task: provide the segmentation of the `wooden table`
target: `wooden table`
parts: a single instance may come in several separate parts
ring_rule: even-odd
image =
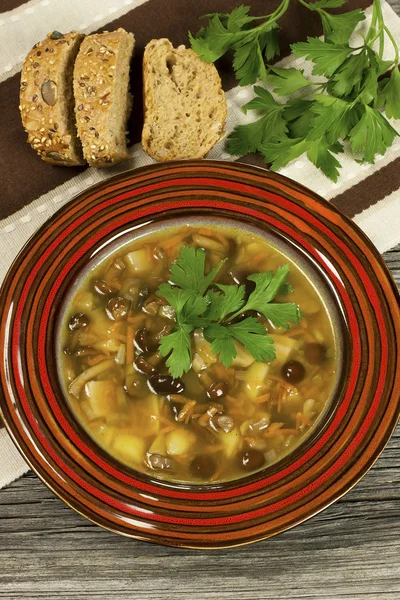
[[[208,552],[172,549],[134,541],[114,535],[90,523],[63,504],[31,473],[0,492],[0,599],[9,600],[87,600],[162,600],[209,600],[400,600],[400,424],[379,460],[359,484],[342,499],[309,521],[273,539],[237,549]],[[385,254],[384,258],[400,288],[400,245],[394,250]],[[400,12],[400,3],[391,1],[392,5]]]
[[[342,499],[309,521],[273,539],[237,549],[208,552],[171,549],[134,541],[114,535],[92,524],[60,502],[32,472],[0,492],[0,598],[10,600],[62,599],[147,600],[169,599],[270,600],[400,600],[400,425],[379,460],[359,484]],[[400,245],[395,249],[383,257],[400,287]]]

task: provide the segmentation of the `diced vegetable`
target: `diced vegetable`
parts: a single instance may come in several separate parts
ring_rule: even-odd
[[[120,341],[111,337],[108,339],[102,340],[92,344],[92,346],[100,351],[107,351],[112,353],[120,351],[119,350],[121,345]]]
[[[217,356],[211,352],[211,345],[204,337],[202,330],[199,329],[194,332],[193,336],[194,346],[198,354],[204,361],[205,365],[209,365],[213,363],[217,362]]]
[[[157,436],[151,445],[148,451],[151,454],[157,454],[163,456],[167,455],[167,448],[165,436],[166,435],[162,434]]]
[[[150,418],[147,429],[148,435],[154,435],[158,433],[160,429],[160,419],[159,421],[160,413],[160,400],[158,396],[154,394],[150,394],[145,401],[145,407],[146,411]]]
[[[172,456],[179,456],[187,454],[193,446],[196,440],[196,436],[192,433],[187,430],[183,429],[177,429],[167,434],[166,441],[167,453]]]
[[[316,401],[313,399],[309,398],[304,402],[303,407],[303,413],[306,418],[311,419],[315,416],[316,412],[315,407],[316,409]]]
[[[237,452],[240,448],[242,439],[240,435],[239,431],[236,427],[235,429],[228,433],[222,432],[219,436],[219,440],[223,447],[223,451],[225,455],[228,459],[232,458]]]
[[[97,308],[91,312],[90,319],[90,329],[94,332],[103,337],[106,331],[107,332],[112,323],[108,317],[104,309],[102,308]]]
[[[145,440],[137,435],[126,433],[117,432],[112,445],[115,452],[129,462],[138,463],[143,462],[145,455]]]
[[[322,308],[322,303],[316,298],[312,295],[305,292],[303,288],[296,287],[294,291],[291,292],[290,297],[290,301],[299,304],[301,308],[303,315],[312,315],[318,313]]]
[[[193,240],[196,245],[201,247],[205,249],[221,253],[226,251],[226,247],[220,242],[216,239],[199,234],[193,234]]]
[[[264,384],[270,368],[268,363],[253,362],[253,364],[248,368],[246,373],[247,375],[245,388],[247,397],[252,400],[256,398],[261,392],[262,388]]]
[[[69,389],[70,393],[77,398],[79,398],[80,393],[87,382],[91,380],[98,375],[106,371],[115,364],[114,359],[108,359],[101,362],[94,366],[87,369],[78,375],[74,381],[70,384]]]
[[[96,417],[100,417],[105,416],[105,417],[117,409],[118,403],[116,392],[116,387],[112,381],[108,380],[104,380],[100,381],[89,381],[85,386],[85,394],[88,400],[88,404]]]
[[[232,367],[236,367],[245,368],[250,366],[256,360],[240,342],[234,341],[237,354],[235,358],[233,359],[232,363]]]
[[[276,362],[282,364],[287,362],[294,350],[299,347],[299,341],[294,338],[272,334],[270,336],[274,341],[275,350],[276,354]]]
[[[152,261],[146,248],[142,248],[137,250],[130,252],[125,256],[125,263],[127,267],[131,274],[140,274],[144,273],[152,268]]]
[[[74,303],[74,311],[77,312],[88,313],[86,312],[92,311],[94,304],[94,298],[92,293],[88,291],[80,292],[75,298]]]
[[[199,373],[205,366],[205,362],[201,356],[196,352],[193,357],[192,364],[192,369],[197,373]]]

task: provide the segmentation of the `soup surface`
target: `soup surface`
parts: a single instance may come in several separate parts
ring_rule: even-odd
[[[117,249],[100,262],[81,282],[68,302],[62,324],[60,373],[72,407],[79,421],[96,442],[112,456],[138,471],[166,480],[199,484],[234,480],[265,468],[291,452],[307,435],[327,405],[337,379],[337,359],[332,324],[320,295],[303,272],[273,245],[253,232],[206,225],[174,227],[151,232]],[[161,350],[160,341],[171,334],[176,326],[177,312],[159,292],[159,285],[171,282],[171,267],[181,255],[182,247],[200,248],[205,257],[205,273],[219,268],[206,294],[219,289],[216,284],[240,288],[244,299],[249,299],[257,284],[246,277],[276,271],[289,264],[290,273],[274,299],[275,303],[295,303],[301,309],[296,322],[285,327],[254,309],[246,313],[260,324],[276,354],[275,360],[256,360],[244,343],[234,339],[234,357],[226,358],[212,350],[206,329],[195,326],[187,337],[188,353],[185,359],[175,361],[174,377],[168,365],[170,353]],[[225,323],[242,323],[246,315],[234,315],[232,310]],[[177,377],[176,373],[190,356],[188,371]],[[171,353],[180,350],[172,337]]]

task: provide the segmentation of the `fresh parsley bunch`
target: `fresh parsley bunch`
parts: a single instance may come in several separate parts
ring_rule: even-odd
[[[310,10],[318,13],[322,20],[324,39],[308,38],[306,42],[295,43],[290,47],[297,57],[303,57],[314,63],[312,74],[321,80],[310,81],[301,69],[271,67],[266,70],[261,54],[268,55],[268,41],[263,47],[262,27],[277,27],[276,17],[265,17],[265,23],[249,29],[253,23],[248,16],[249,7],[241,6],[228,15],[214,15],[207,29],[201,31],[197,38],[191,37],[192,46],[204,60],[213,61],[231,47],[236,52],[233,66],[240,84],[254,83],[259,79],[272,86],[274,96],[260,85],[254,87],[256,97],[243,107],[243,111],[254,110],[259,112],[260,118],[253,123],[239,126],[228,136],[228,149],[231,154],[242,156],[250,152],[260,151],[273,170],[277,170],[304,153],[326,175],[336,182],[339,174],[340,164],[335,155],[343,151],[343,141],[347,142],[351,151],[363,162],[373,163],[377,154],[384,154],[398,134],[387,118],[400,118],[400,89],[399,50],[396,42],[383,20],[380,0],[374,0],[371,26],[360,44],[356,47],[350,46],[349,39],[355,28],[365,17],[360,9],[341,14],[332,14],[325,9],[341,7],[347,0],[320,0],[308,3],[303,0],[297,0]],[[382,59],[385,31],[393,45],[394,59],[389,61]],[[281,16],[288,6],[283,1],[275,13]],[[254,56],[249,49],[250,40],[256,49]],[[272,47],[274,55],[278,53],[275,40]],[[235,22],[235,32],[229,23]],[[373,46],[378,40],[378,52]],[[212,54],[214,48],[219,50]]]
[[[243,344],[252,356],[258,361],[266,360],[271,361],[276,357],[272,338],[268,336],[265,327],[253,316],[241,316],[247,311],[258,311],[278,327],[288,328],[290,323],[297,323],[300,318],[299,307],[294,303],[276,303],[272,302],[278,293],[290,291],[290,286],[285,283],[289,274],[289,265],[277,268],[276,274],[272,271],[253,274],[247,277],[256,285],[246,300],[245,285],[223,285],[213,282],[224,262],[223,260],[205,276],[205,261],[206,255],[204,250],[183,246],[178,258],[171,268],[169,283],[164,283],[159,286],[156,294],[166,299],[175,312],[175,325],[170,334],[161,338],[159,349],[161,356],[168,356],[166,364],[172,377],[179,377],[190,370],[192,359],[191,334],[195,329],[202,328],[206,340],[211,343],[211,351],[218,356],[224,366],[229,367],[236,356],[235,340]]]

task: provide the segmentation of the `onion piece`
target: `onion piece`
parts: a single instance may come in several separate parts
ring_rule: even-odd
[[[71,394],[78,398],[85,384],[92,379],[101,373],[112,367],[115,363],[114,359],[107,359],[87,369],[78,375],[70,384],[68,389]]]
[[[121,344],[118,350],[117,354],[115,358],[115,362],[118,364],[125,364],[126,354],[126,346],[125,344]]]

